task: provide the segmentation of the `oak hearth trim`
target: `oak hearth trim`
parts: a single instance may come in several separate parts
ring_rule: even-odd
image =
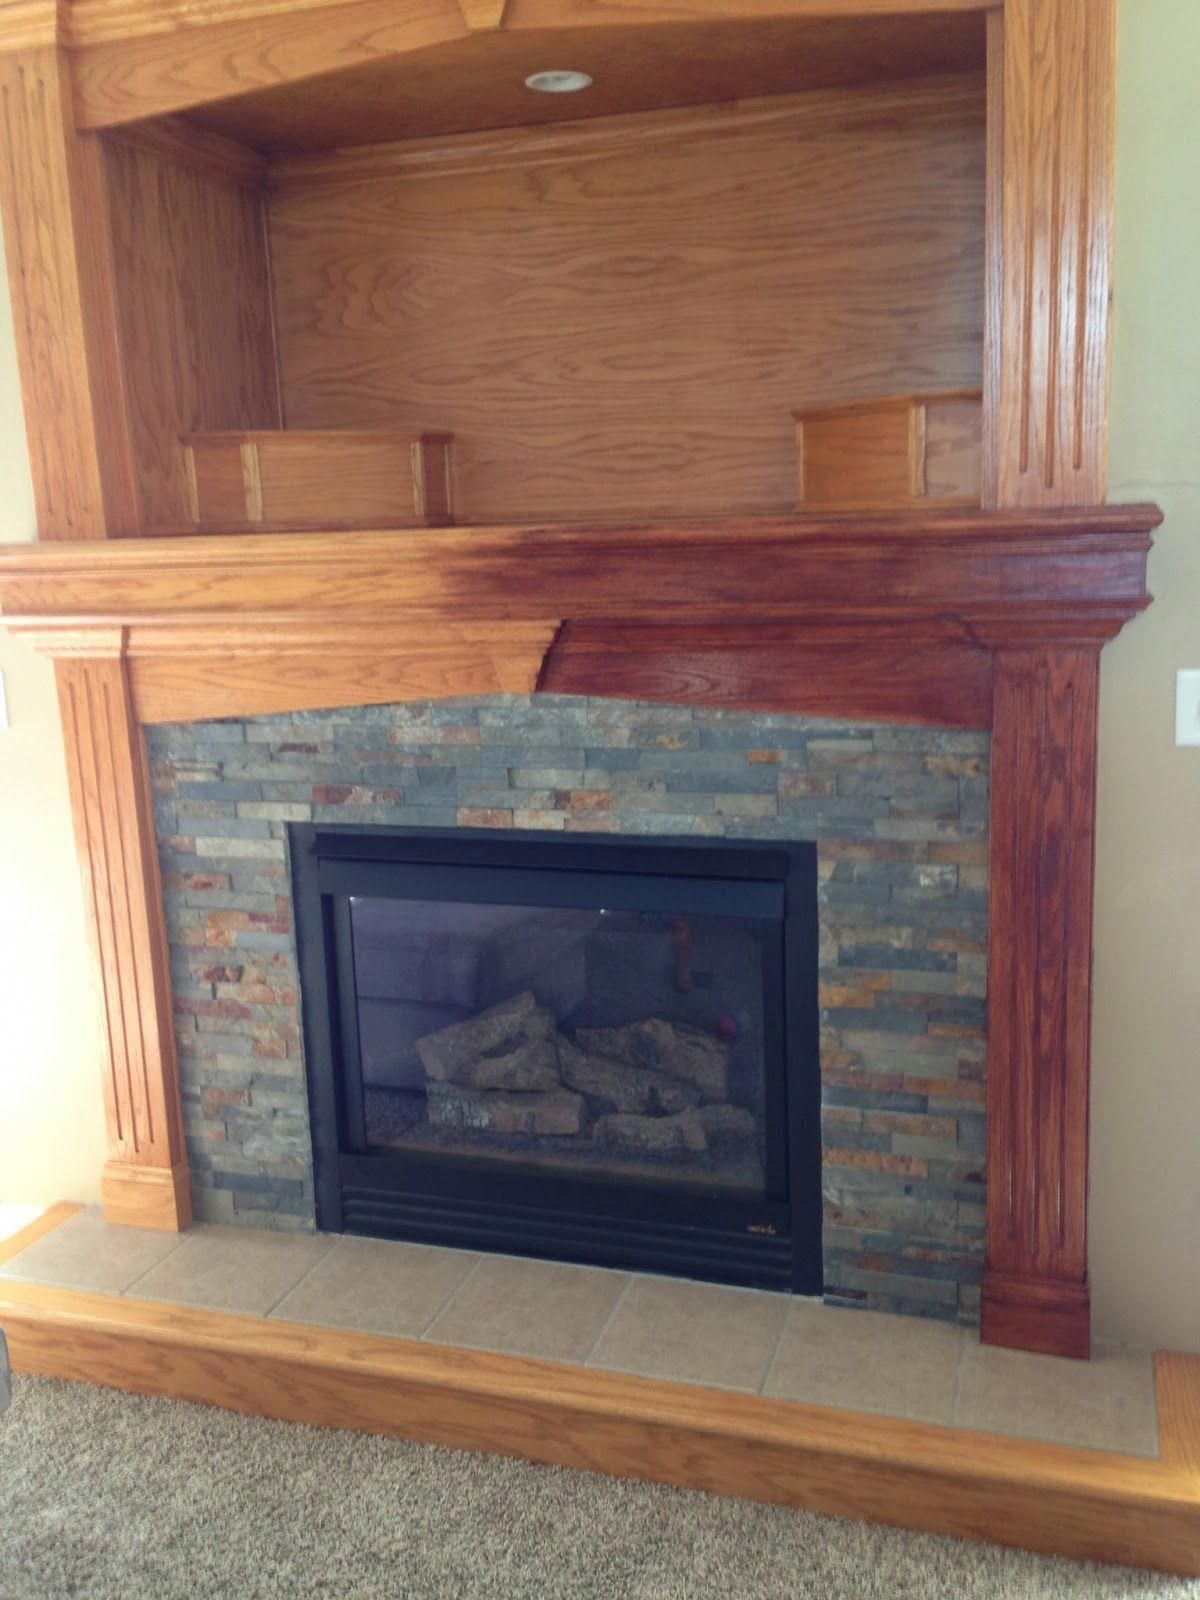
[[[1200,1358],[1160,1353],[1155,1360],[1161,1455],[1156,1460],[1029,1441],[471,1350],[0,1280],[0,1311],[16,1371],[219,1406],[247,1414],[368,1432],[652,1481],[1067,1556],[1200,1576]],[[0,1262],[30,1245],[79,1209],[62,1204],[0,1246]]]

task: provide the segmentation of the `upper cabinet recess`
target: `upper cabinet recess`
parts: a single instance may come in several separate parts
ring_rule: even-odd
[[[1065,142],[1089,132],[1062,99],[1096,87],[1039,70],[1038,49],[1055,33],[1104,31],[1101,0],[765,0],[332,0],[278,7],[269,0],[0,0],[0,90],[17,139],[0,156],[0,176],[43,537],[67,538],[374,526],[560,524],[776,517],[845,506],[922,506],[1101,500],[1092,412],[1103,435],[1108,247],[1086,210],[1108,194],[1103,172],[1076,176]],[[962,396],[972,396],[970,470],[938,492]],[[872,402],[918,397],[910,432],[875,439]],[[1060,96],[1048,143],[1017,94],[1047,93]],[[364,440],[380,441],[359,493],[353,488]],[[958,408],[949,446],[935,436],[943,404]],[[898,477],[884,466],[898,448],[908,452]],[[1083,164],[1108,146],[1091,131]]]

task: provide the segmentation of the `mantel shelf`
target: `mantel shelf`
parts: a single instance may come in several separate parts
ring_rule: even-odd
[[[1059,611],[1058,630],[1090,626],[1086,617],[1123,621],[1145,605],[1145,559],[1161,513],[1152,505],[1128,505],[1057,510],[904,512],[598,525],[510,525],[86,541],[0,546],[0,607],[6,627],[28,629],[225,621],[346,622],[349,615],[446,622],[563,619],[658,623],[669,619],[745,623],[774,617],[879,624],[920,617],[990,618],[995,611]]]
[[[0,619],[57,657],[112,656],[127,659],[139,721],[182,720],[477,693],[545,690],[985,727],[991,714],[993,652],[1036,645],[1098,647],[1148,603],[1144,570],[1157,508],[1131,506],[1024,512],[937,512],[588,527],[483,527],[100,541],[0,547]]]

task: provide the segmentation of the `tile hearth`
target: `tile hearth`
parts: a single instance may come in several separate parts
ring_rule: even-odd
[[[1159,1454],[1153,1368],[1148,1353],[1100,1346],[1089,1364],[981,1346],[973,1331],[930,1320],[830,1307],[814,1300],[668,1278],[370,1239],[199,1225],[182,1236],[109,1226],[96,1209],[85,1209],[0,1266],[0,1278],[496,1352],[1061,1444],[1153,1457]]]

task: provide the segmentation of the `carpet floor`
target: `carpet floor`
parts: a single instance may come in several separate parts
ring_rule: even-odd
[[[217,1410],[52,1381],[18,1378],[11,1411],[0,1422],[0,1595],[5,1600],[216,1600],[587,1600],[1006,1600],[1200,1600],[1200,1583],[1055,1560],[665,1488],[425,1446],[244,1417]]]

